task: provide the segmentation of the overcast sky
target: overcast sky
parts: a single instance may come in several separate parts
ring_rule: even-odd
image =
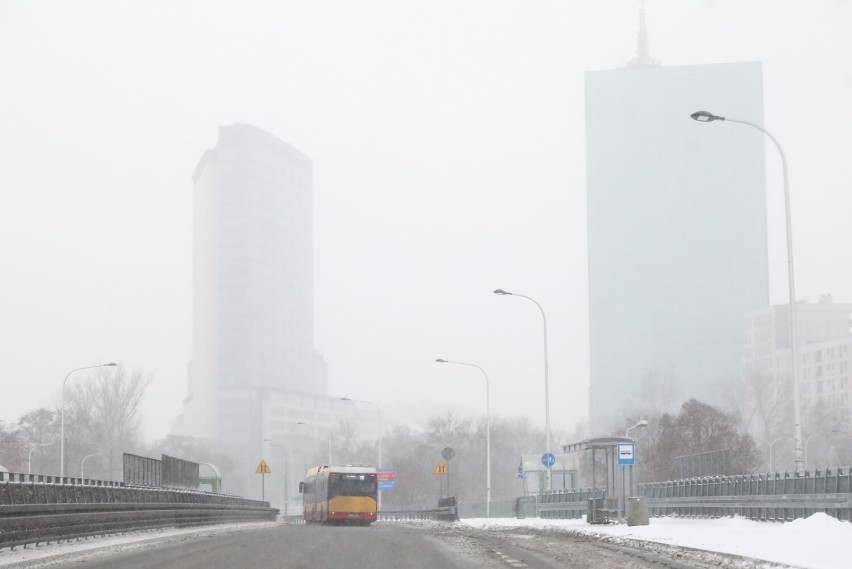
[[[568,430],[587,415],[588,337],[584,123],[584,71],[616,68],[636,55],[639,1],[393,1],[185,2],[0,1],[0,419],[10,422],[39,405],[56,404],[64,375],[73,368],[114,360],[152,375],[144,409],[147,436],[163,437],[186,394],[186,366],[191,358],[191,174],[204,150],[215,146],[218,126],[247,121],[307,153],[314,164],[316,345],[329,364],[330,395],[372,400],[391,415],[395,405],[425,400],[456,405],[465,413],[485,414],[483,382],[476,369],[432,363],[437,357],[479,364],[491,377],[492,414],[529,416],[543,425],[542,321],[538,310],[526,300],[490,294],[497,287],[528,295],[539,301],[548,315],[552,427]],[[829,291],[837,301],[852,302],[852,2],[845,0],[647,0],[651,53],[667,66],[748,61],[763,62],[766,126],[784,145],[790,168],[798,297],[812,300]],[[782,191],[778,155],[767,145],[771,301],[787,302]]]

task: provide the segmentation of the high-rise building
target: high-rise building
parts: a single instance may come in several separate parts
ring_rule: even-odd
[[[623,420],[623,409],[645,407],[654,382],[674,380],[677,387],[675,405],[690,397],[712,401],[721,381],[739,377],[743,345],[742,319],[745,312],[768,304],[768,283],[764,165],[764,136],[758,131],[724,123],[700,124],[689,118],[694,111],[705,110],[761,124],[763,120],[762,74],[759,62],[661,67],[641,54],[628,68],[586,73],[586,126],[590,335],[590,426],[594,433]]]
[[[280,446],[275,443],[294,433],[319,437],[353,412],[351,403],[327,397],[326,364],[314,348],[312,163],[304,154],[270,134],[247,124],[220,127],[216,148],[205,151],[193,175],[193,352],[188,375],[188,395],[184,402],[184,413],[175,423],[176,433],[207,439],[225,451],[250,474],[261,458],[277,452],[283,462],[293,459],[293,437]]]
[[[796,303],[797,334],[800,360],[799,364],[800,400],[803,422],[806,426],[815,422],[814,413],[833,413],[834,428],[847,428],[852,418],[852,306],[848,303],[834,303],[831,295],[822,295],[817,303]],[[746,425],[759,440],[786,432],[787,421],[779,425],[777,415],[789,412],[784,404],[792,401],[789,305],[774,305],[750,311],[744,315],[743,392],[744,406],[749,409],[762,409],[762,413],[748,413],[752,423]],[[782,408],[772,416],[766,408],[780,401]]]

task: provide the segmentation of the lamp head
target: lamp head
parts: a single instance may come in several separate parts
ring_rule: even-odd
[[[690,115],[692,119],[701,122],[710,122],[718,120],[725,120],[725,117],[718,116],[711,113],[707,111],[697,111]]]
[[[497,289],[493,291],[494,294],[501,295],[512,295],[512,293],[504,290],[502,289]]]
[[[118,365],[114,362],[110,362],[102,365],[101,367],[114,367]]]
[[[442,363],[449,363],[448,361],[440,358],[439,358],[435,360],[435,362]]]

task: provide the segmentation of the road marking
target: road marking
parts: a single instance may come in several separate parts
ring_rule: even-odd
[[[515,559],[496,550],[492,550],[505,562],[509,565],[515,568],[519,569],[529,567],[526,563]]]

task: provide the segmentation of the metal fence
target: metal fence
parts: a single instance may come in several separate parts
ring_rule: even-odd
[[[674,458],[674,474],[677,479],[681,479],[720,475],[727,476],[732,475],[732,454],[730,448],[680,456]]]
[[[26,544],[165,527],[176,527],[239,522],[273,521],[279,510],[270,507],[268,502],[198,491],[131,486],[115,482],[8,473],[0,473],[0,548]]]
[[[160,460],[131,454],[123,453],[123,479],[125,483],[141,486],[147,486],[175,488],[184,488],[197,489],[199,485],[199,464],[163,454]]]
[[[809,516],[817,512],[823,512],[840,520],[852,521],[852,468],[837,468],[807,472],[799,476],[792,473],[783,473],[704,477],[638,485],[638,496],[646,498],[651,516],[707,517],[711,518],[737,515],[751,519],[767,521],[788,521]],[[579,518],[586,515],[589,498],[605,498],[605,490],[580,489],[571,491],[544,493],[536,497],[518,498],[518,517],[528,517],[534,515],[543,518]],[[605,502],[605,508],[612,507]],[[615,500],[609,496],[607,501]]]
[[[152,458],[135,455],[127,453],[123,453],[123,480],[128,484],[157,487],[161,486],[162,480],[162,474],[161,461]]]
[[[646,497],[651,515],[656,516],[717,517],[737,515],[752,519],[774,521],[788,521],[809,516],[817,512],[823,512],[843,521],[852,521],[852,468],[838,468],[806,472],[801,477],[789,472],[782,473],[708,477],[639,485],[640,495]]]

